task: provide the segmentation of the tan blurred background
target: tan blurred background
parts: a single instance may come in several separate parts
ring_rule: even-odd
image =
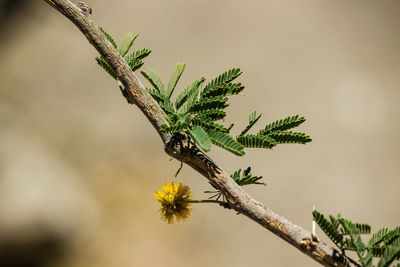
[[[172,180],[179,164],[164,154],[160,138],[137,108],[126,104],[115,83],[95,63],[96,52],[72,24],[42,1],[12,0],[13,8],[1,1],[0,29],[0,266],[50,266],[65,267],[164,266],[168,267],[205,266],[319,266],[274,235],[244,217],[211,205],[195,206],[192,217],[184,223],[168,225],[159,219],[158,205],[152,198],[153,192],[164,182]],[[302,129],[312,134],[313,142],[305,146],[295,145],[280,146],[272,151],[249,151],[245,158],[238,158],[214,147],[211,155],[230,172],[251,165],[255,173],[264,176],[267,187],[247,187],[249,192],[272,209],[310,230],[312,205],[327,213],[340,213],[355,220],[369,222],[374,229],[399,225],[400,119],[400,1],[316,1],[187,1],[179,0],[163,1],[86,1],[93,9],[93,19],[119,38],[128,30],[141,33],[135,48],[147,47],[154,50],[143,68],[155,69],[166,80],[177,61],[188,63],[182,85],[199,76],[212,77],[231,67],[240,67],[245,71],[241,79],[247,88],[244,96],[233,98],[228,120],[243,125],[252,110],[263,112],[262,123],[299,113],[308,118]],[[191,187],[198,198],[204,197],[201,191],[209,189],[207,180],[185,166],[178,179]]]

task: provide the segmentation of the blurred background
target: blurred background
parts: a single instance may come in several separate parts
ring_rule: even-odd
[[[170,225],[160,220],[153,193],[162,183],[173,180],[179,163],[164,154],[160,138],[138,109],[127,104],[115,83],[95,62],[96,51],[70,22],[42,1],[1,0],[0,8],[0,266],[110,267],[115,266],[256,266],[318,266],[315,262],[248,219],[214,205],[196,205],[189,221]],[[240,80],[247,86],[244,95],[232,99],[227,123],[236,122],[239,130],[246,123],[248,114],[254,110],[263,113],[262,123],[297,114],[305,115],[307,122],[300,128],[313,136],[313,142],[306,145],[283,145],[268,151],[249,150],[245,158],[238,158],[214,147],[210,154],[229,172],[251,165],[255,173],[264,176],[267,187],[247,187],[248,192],[275,211],[307,229],[311,228],[311,213],[313,205],[322,212],[347,216],[356,221],[369,222],[374,230],[380,227],[393,227],[400,224],[399,202],[400,170],[400,87],[400,2],[395,0],[379,1],[268,1],[185,1],[181,0],[161,1],[86,1],[93,10],[93,19],[118,38],[128,31],[141,33],[134,48],[148,47],[153,51],[143,68],[156,70],[166,80],[179,60],[188,64],[180,87],[200,76],[211,78],[232,67],[241,67],[244,72]],[[197,198],[205,198],[203,191],[210,189],[207,180],[185,166],[177,179],[191,187]]]

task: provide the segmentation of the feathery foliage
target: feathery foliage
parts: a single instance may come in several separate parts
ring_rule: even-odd
[[[298,115],[294,116],[286,117],[286,118],[276,121],[265,126],[265,128],[259,132],[259,134],[264,135],[266,135],[272,132],[279,130],[284,131],[298,126],[304,122],[305,122],[305,118]]]
[[[205,151],[209,151],[209,147],[201,143],[201,140],[210,140],[212,144],[216,145],[236,155],[241,156],[245,154],[244,147],[257,148],[272,148],[278,144],[287,143],[297,143],[304,144],[312,140],[309,136],[300,132],[286,131],[301,124],[306,120],[298,115],[286,118],[266,126],[265,129],[256,134],[246,134],[259,120],[261,116],[254,112],[249,115],[249,122],[245,129],[236,137],[229,133],[233,125],[226,127],[218,122],[226,117],[226,109],[229,105],[228,101],[230,96],[239,94],[244,88],[243,84],[234,82],[242,73],[240,69],[236,68],[231,69],[219,75],[204,86],[205,78],[200,78],[193,81],[172,100],[172,96],[175,91],[177,84],[185,69],[184,63],[178,63],[166,87],[157,74],[153,71],[142,71],[142,73],[151,85],[148,91],[159,104],[166,114],[169,125],[163,126],[162,130],[169,133],[174,134],[181,132],[185,132],[192,137],[199,147]],[[192,131],[196,127],[196,133],[201,133],[202,138],[196,138]],[[203,136],[204,132],[208,135],[208,139]]]
[[[122,57],[123,57],[127,54],[134,42],[138,36],[137,34],[134,34],[130,32],[127,32],[117,47],[118,51]]]
[[[257,116],[256,111],[252,112],[249,116],[249,120],[248,124],[244,130],[239,134],[239,137],[242,136],[248,132],[257,122],[260,118],[262,114],[261,114]]]
[[[343,238],[341,234],[340,234],[338,230],[339,224],[335,223],[333,223],[332,219],[336,220],[336,219],[332,217],[331,221],[328,221],[323,214],[320,213],[316,210],[314,210],[313,213],[314,220],[324,232],[337,246],[341,247],[343,243]]]
[[[239,186],[252,185],[250,184],[257,185],[267,185],[263,182],[259,181],[264,177],[253,175],[251,171],[251,167],[247,167],[242,173],[242,169],[237,170],[232,174],[230,176]],[[208,199],[212,199],[214,198],[218,200],[221,196],[224,198],[221,191],[216,188],[212,183],[209,184],[217,190],[213,191],[205,191],[206,193],[210,193],[214,194]]]
[[[311,141],[311,137],[302,132],[288,131],[292,128],[298,126],[306,120],[298,115],[279,120],[267,125],[264,129],[260,131],[256,134],[246,134],[260,118],[261,114],[257,116],[254,111],[249,117],[249,122],[245,129],[241,132],[236,139],[246,147],[257,148],[272,148],[278,144],[289,143],[293,143],[304,144]]]
[[[109,65],[103,57],[96,57],[95,60],[97,61],[98,65],[102,67],[107,73],[115,79],[117,79],[117,77],[114,71]]]
[[[166,92],[165,91],[163,82],[161,80],[155,72],[150,70],[146,70],[148,71],[143,71],[141,72],[146,79],[150,82],[154,89],[158,91],[158,92],[166,98]]]
[[[135,71],[139,69],[144,63],[142,59],[148,56],[151,52],[149,49],[145,48],[138,50],[130,53],[125,56],[125,59],[132,71]]]
[[[187,103],[189,102],[193,102],[197,97],[200,90],[201,83],[202,84],[205,80],[205,78],[201,78],[195,80],[189,85],[176,97],[175,106],[177,111],[180,111],[181,107],[185,104],[188,105]],[[186,109],[181,113],[186,113],[187,111],[187,107]]]
[[[324,215],[314,209],[313,214],[314,220],[328,237],[335,243],[342,252],[344,257],[346,251],[354,251],[357,255],[359,264],[364,267],[370,267],[374,266],[381,267],[389,267],[392,263],[399,267],[400,251],[400,226],[390,231],[386,228],[382,228],[372,235],[368,242],[365,244],[361,236],[371,234],[371,228],[369,225],[362,223],[355,223],[348,219],[343,218],[339,215],[335,217],[331,215],[329,216],[330,220],[326,219]],[[374,265],[373,258],[377,258],[377,265]]]
[[[146,48],[135,51],[128,53],[135,41],[138,36],[139,35],[128,32],[123,38],[121,42],[117,44],[113,37],[104,29],[100,27],[101,32],[103,33],[106,38],[124,59],[131,69],[133,71],[138,70],[144,63],[143,59],[148,56],[152,51]],[[107,62],[105,58],[101,56],[95,58],[99,66],[103,68],[107,73],[115,79],[117,79],[115,72]]]
[[[99,28],[100,30],[109,42],[111,43],[113,47],[117,49],[117,45],[115,41],[111,35],[105,30],[101,27]]]
[[[213,130],[209,130],[208,134],[209,134],[212,143],[233,153],[239,156],[243,156],[245,154],[243,145],[235,140],[232,136],[227,133],[226,133],[219,131]]]
[[[262,136],[250,134],[246,134],[248,135],[243,135],[238,137],[237,139],[239,143],[246,147],[253,148],[271,148],[277,145],[277,142],[273,139],[267,136]]]
[[[261,182],[258,181],[263,178],[261,177],[263,176],[256,176],[251,173],[251,167],[246,168],[242,173],[241,169],[238,170],[234,172],[231,176],[234,181],[239,185],[241,186],[253,184],[263,185],[267,185],[265,183]]]
[[[174,72],[171,77],[166,90],[166,95],[169,99],[170,98],[181,76],[182,75],[185,68],[185,64],[181,63],[178,63]]]

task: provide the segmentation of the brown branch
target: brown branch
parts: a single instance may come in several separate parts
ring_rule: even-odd
[[[122,90],[129,103],[136,104],[149,120],[159,134],[165,146],[166,153],[190,166],[204,176],[224,194],[231,208],[251,219],[280,237],[316,261],[325,266],[359,266],[350,261],[336,250],[316,237],[312,236],[310,232],[291,222],[269,209],[246,193],[242,188],[235,183],[225,171],[196,147],[186,135],[177,135],[173,136],[160,132],[160,126],[166,123],[165,114],[157,103],[148,93],[140,81],[116,50],[106,39],[94,22],[90,19],[88,9],[76,5],[69,0],[44,0],[75,24],[97,50],[107,61],[114,70],[123,86]]]

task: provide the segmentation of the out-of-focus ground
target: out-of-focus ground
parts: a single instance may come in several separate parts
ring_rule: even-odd
[[[27,5],[1,12],[0,63],[0,266],[55,266],[59,267],[170,266],[319,266],[272,234],[244,217],[212,205],[195,206],[192,217],[184,223],[168,225],[159,219],[158,206],[151,195],[163,183],[171,180],[179,165],[164,154],[160,138],[136,107],[127,105],[114,81],[94,63],[96,52],[72,24],[42,1],[27,1]],[[244,71],[241,81],[246,85],[245,95],[231,100],[229,120],[243,126],[250,112],[256,110],[263,113],[262,121],[267,122],[298,113],[308,118],[302,129],[313,136],[312,144],[279,146],[272,151],[249,151],[245,158],[238,158],[214,147],[211,155],[228,171],[252,166],[255,173],[265,176],[267,187],[247,187],[248,191],[267,206],[303,227],[310,229],[312,205],[327,213],[340,213],[355,220],[370,223],[374,229],[399,225],[400,151],[400,33],[400,1],[181,1],[93,1],[86,1],[93,9],[93,19],[116,36],[132,31],[141,33],[135,47],[147,47],[154,50],[144,67],[156,70],[166,79],[177,61],[188,63],[182,85],[199,76],[212,77],[231,67],[241,67]],[[204,197],[201,191],[209,189],[207,180],[185,166],[178,179],[191,187],[198,198]]]

